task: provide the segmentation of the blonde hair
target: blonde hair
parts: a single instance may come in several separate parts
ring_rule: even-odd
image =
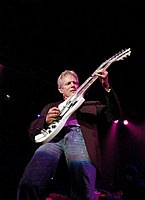
[[[62,72],[59,76],[57,80],[58,89],[60,89],[62,84],[62,80],[64,76],[65,77],[69,75],[69,74],[74,76],[79,84],[79,79],[77,74],[72,70],[66,70]]]

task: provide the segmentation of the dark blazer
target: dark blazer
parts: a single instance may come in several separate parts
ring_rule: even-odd
[[[121,112],[120,105],[117,97],[115,93],[112,88],[111,92],[105,92],[106,103],[102,104],[98,101],[86,101],[80,106],[76,112],[76,116],[79,123],[81,127],[82,132],[90,158],[92,162],[97,169],[100,175],[101,173],[101,157],[99,141],[98,136],[97,122],[100,117],[104,115],[104,116],[108,121],[112,121],[120,118]],[[51,107],[58,106],[60,102],[55,102],[57,103],[50,103],[45,106],[42,111],[39,117],[30,124],[30,127],[28,131],[32,140],[34,140],[35,135],[39,134],[41,129],[43,128],[47,128],[47,123],[46,125],[45,118],[46,116],[48,111]]]

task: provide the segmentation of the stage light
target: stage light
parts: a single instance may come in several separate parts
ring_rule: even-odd
[[[117,124],[119,121],[120,120],[116,120],[113,122]]]
[[[125,125],[128,125],[128,120],[123,120],[123,124]]]
[[[124,119],[120,120],[114,120],[115,125],[116,124],[120,123],[124,125],[128,125],[128,123],[129,123],[127,119]]]

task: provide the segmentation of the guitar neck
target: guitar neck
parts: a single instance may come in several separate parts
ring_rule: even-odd
[[[94,72],[76,91],[70,98],[72,99],[70,100],[76,100],[74,99],[80,96],[84,96],[85,93],[89,88],[98,78],[98,77],[99,76],[95,75],[97,71],[103,68],[105,69],[109,69],[108,68],[112,63],[117,61],[122,60],[128,56],[130,56],[131,52],[130,48],[129,48],[125,50],[123,50],[121,51],[108,59],[99,66]]]
[[[97,80],[98,76],[95,75],[91,75],[77,90],[75,94],[75,95],[80,96],[84,96],[85,93],[93,83]]]
[[[78,88],[75,94],[76,95],[80,96],[84,96],[84,95],[89,88],[98,78],[98,77],[99,76],[95,75],[96,71],[102,69],[102,68],[107,69],[112,63],[113,62],[109,61],[111,59],[109,59],[106,61],[97,68],[97,70],[95,70],[93,74]]]

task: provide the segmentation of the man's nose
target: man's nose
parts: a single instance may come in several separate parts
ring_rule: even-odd
[[[75,86],[75,83],[73,82],[71,82],[71,86]]]

